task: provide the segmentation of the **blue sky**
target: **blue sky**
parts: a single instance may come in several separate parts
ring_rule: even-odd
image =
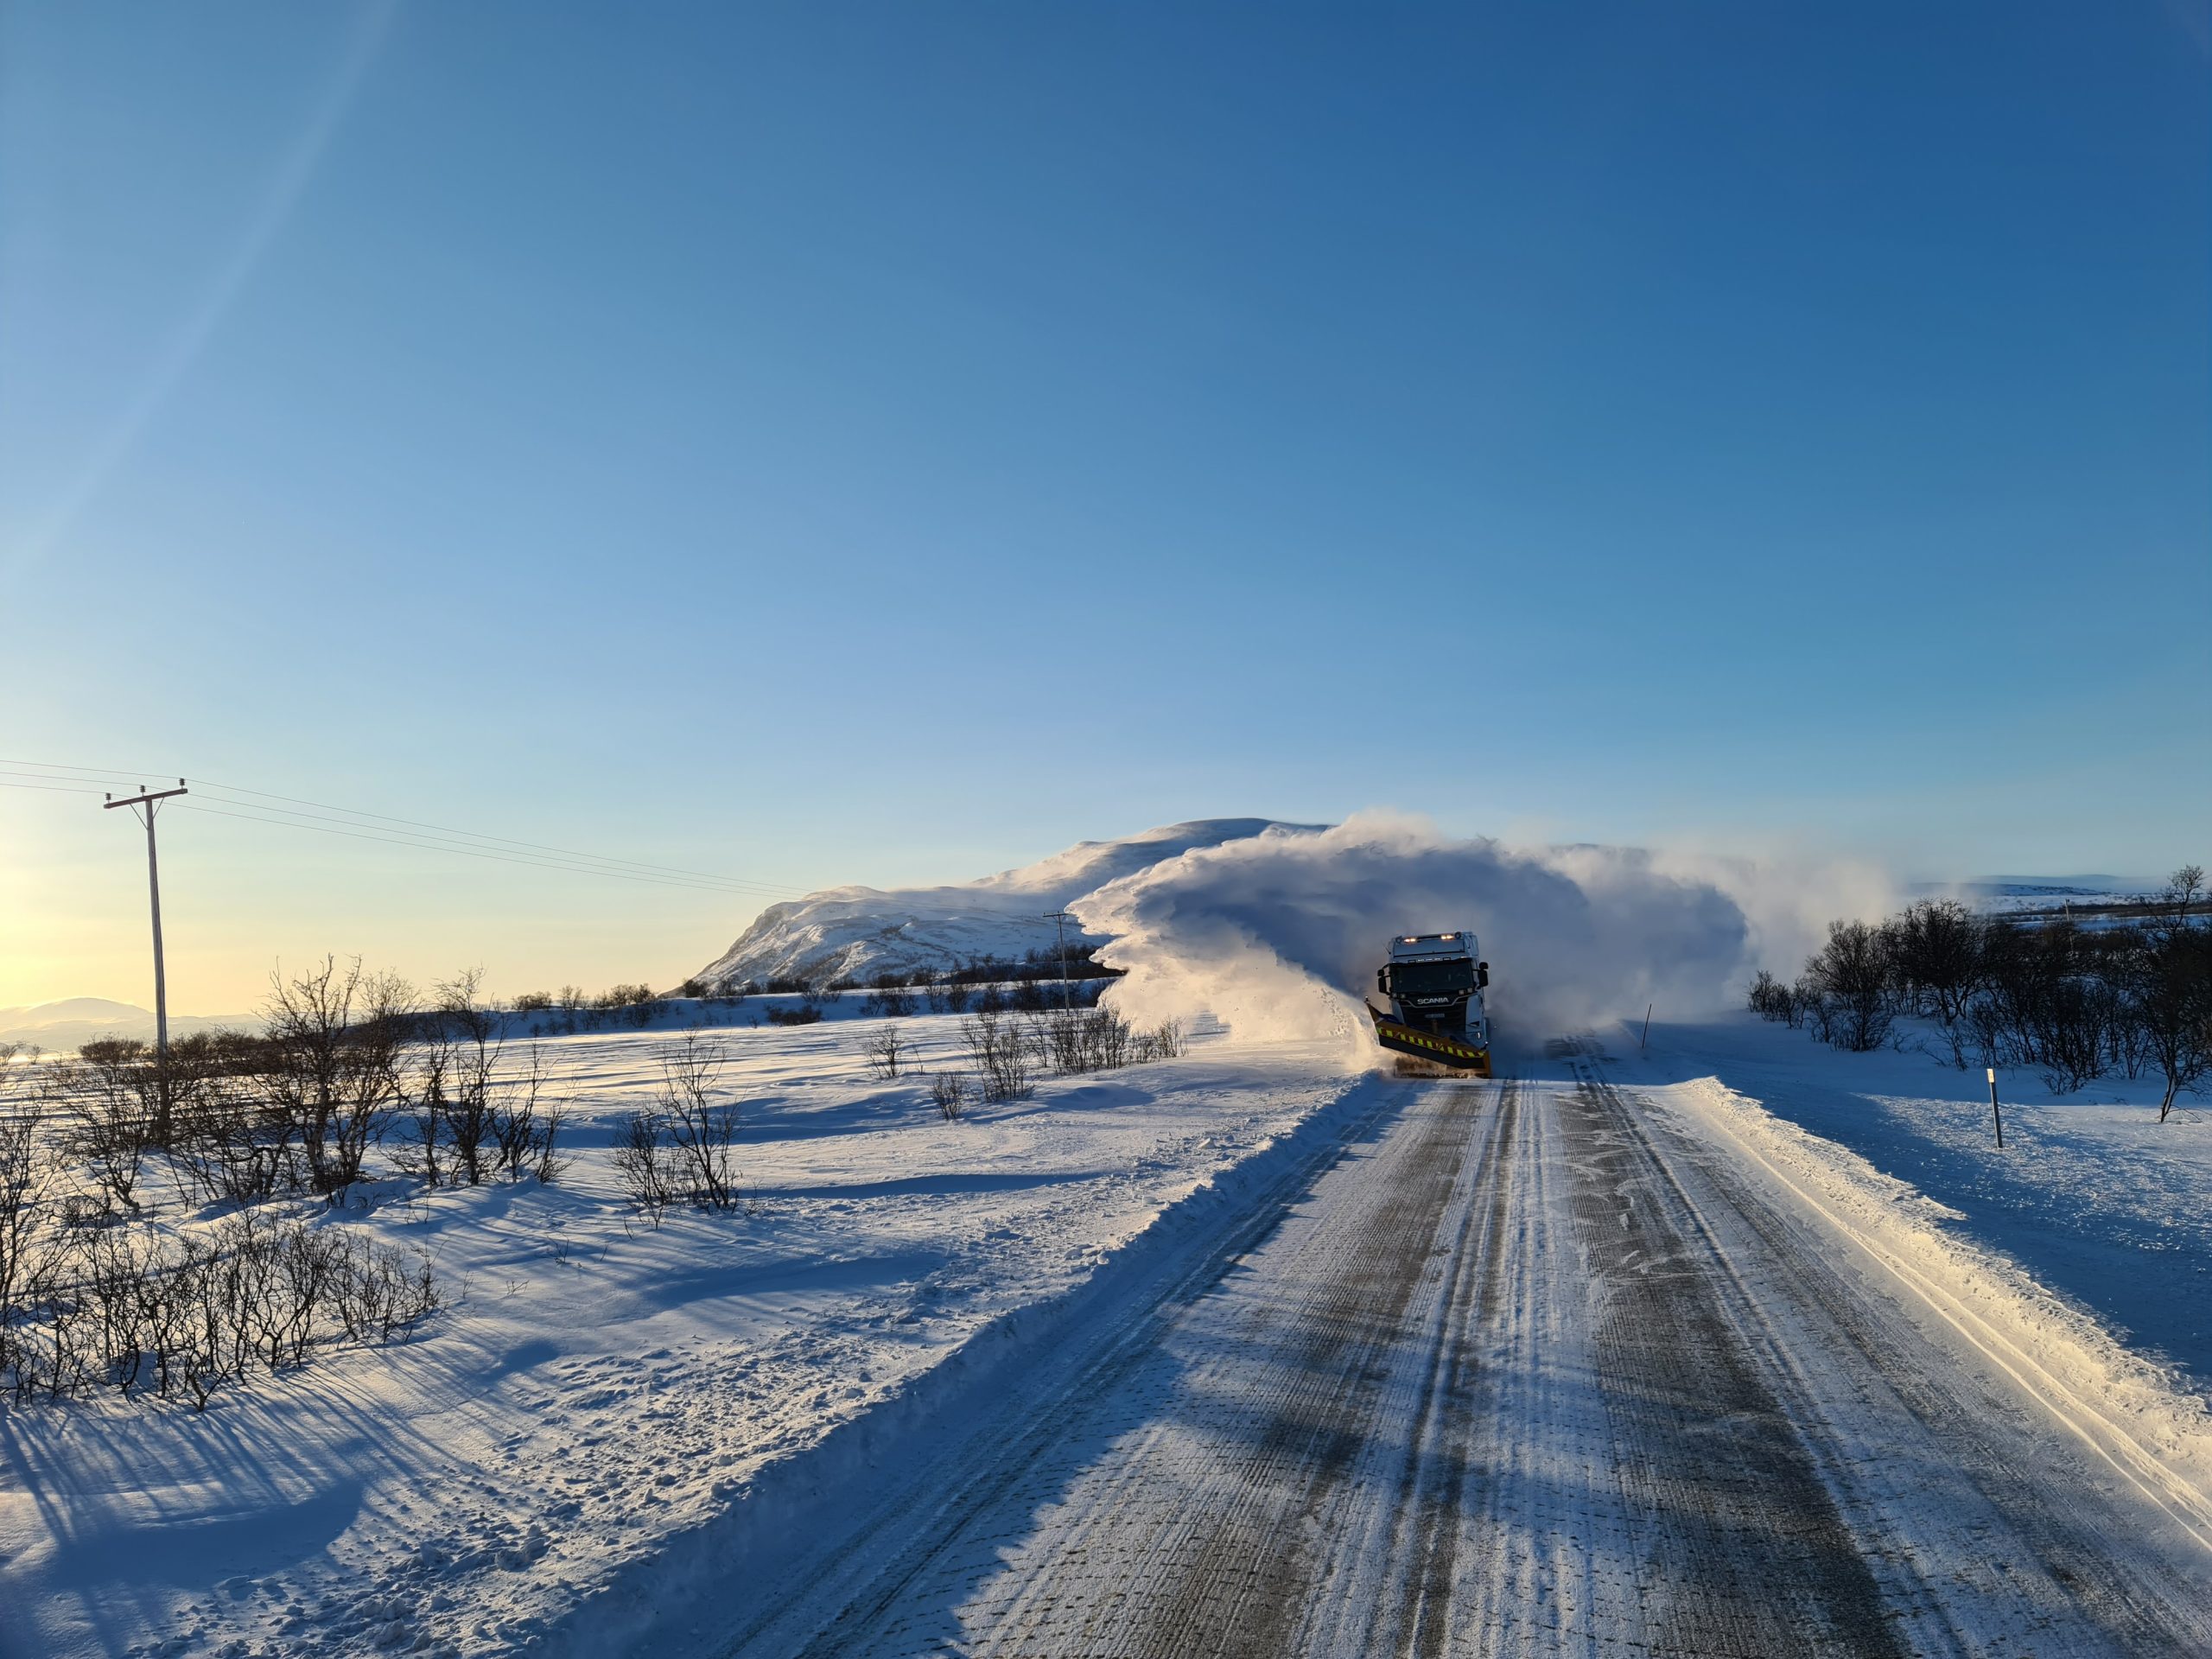
[[[1370,804],[1432,813],[1448,830],[1857,850],[1916,874],[2164,868],[2212,849],[2212,30],[2202,3],[2102,6],[1239,7],[1128,5],[9,7],[0,10],[0,700],[9,758],[170,772],[788,886],[957,879],[1092,836],[1198,815],[1331,819]],[[480,960],[500,985],[680,976],[721,946],[750,908],[715,897],[464,862],[201,816],[163,826],[177,1007],[239,1007],[275,957],[353,950],[422,975]],[[141,844],[82,797],[0,791],[0,1003],[89,992],[143,998]]]

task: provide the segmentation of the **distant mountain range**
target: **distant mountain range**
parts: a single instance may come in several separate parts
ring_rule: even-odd
[[[54,1052],[75,1050],[86,1041],[106,1037],[124,1037],[151,1041],[156,1033],[154,1011],[131,1004],[96,997],[78,997],[35,1005],[0,1008],[0,1043],[24,1043]],[[249,1015],[199,1016],[172,1014],[168,1021],[171,1038],[215,1027],[250,1027],[259,1023]]]
[[[855,886],[830,889],[765,909],[724,954],[699,971],[703,981],[795,979],[816,983],[848,976],[862,981],[880,971],[946,968],[985,957],[1018,960],[1031,950],[1051,950],[1061,935],[1051,914],[1109,882],[1192,849],[1255,836],[1273,827],[1310,830],[1321,826],[1283,825],[1260,817],[1182,822],[1116,840],[1083,842],[1033,864],[970,882],[923,889],[883,890]],[[1104,943],[1069,923],[1068,943]]]
[[[2046,910],[2069,905],[2105,905],[2139,898],[2159,890],[2162,880],[2099,874],[2059,876],[1991,876],[1962,882],[1924,882],[1914,884],[1913,891],[1919,894],[1951,893],[1979,910],[1994,912]]]

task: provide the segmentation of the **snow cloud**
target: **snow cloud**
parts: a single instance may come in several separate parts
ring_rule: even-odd
[[[1678,1016],[1732,1004],[1753,966],[1794,970],[1831,916],[1878,913],[1892,893],[1878,873],[1838,865],[1779,864],[1594,845],[1513,849],[1491,839],[1448,840],[1425,821],[1377,811],[1319,831],[1283,830],[1189,852],[1100,888],[1071,906],[1088,930],[1115,936],[1103,957],[1128,972],[1111,996],[1124,1015],[1141,1022],[1211,1011],[1242,1040],[1339,1040],[1349,1064],[1363,1065],[1375,1051],[1358,1004],[1393,933],[1472,927],[1494,971],[1490,1009],[1502,1039],[1529,1041],[1642,1011],[1648,1001]]]

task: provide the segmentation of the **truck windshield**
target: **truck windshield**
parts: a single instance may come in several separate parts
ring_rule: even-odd
[[[1474,964],[1471,958],[1462,957],[1427,961],[1400,962],[1393,964],[1392,987],[1396,995],[1420,996],[1473,989],[1475,982]]]

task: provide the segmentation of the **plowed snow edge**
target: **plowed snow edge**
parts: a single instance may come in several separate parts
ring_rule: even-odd
[[[1708,1077],[1641,1091],[1687,1131],[1734,1152],[1745,1170],[1896,1284],[1907,1301],[1925,1308],[2105,1462],[2199,1547],[2212,1552],[2212,1406],[2188,1389],[2171,1370],[2130,1350],[2087,1312],[2066,1302],[2008,1256],[1956,1236],[1940,1226],[1953,1212],[1850,1151],[1770,1114],[1762,1103]]]

